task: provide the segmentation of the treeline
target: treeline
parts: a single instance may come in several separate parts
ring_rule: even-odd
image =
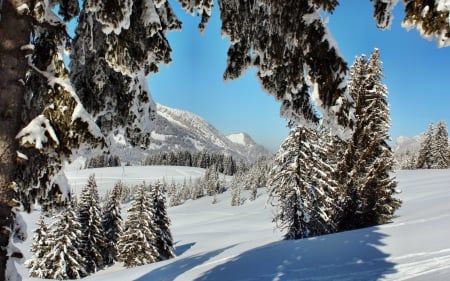
[[[450,152],[448,140],[448,129],[445,121],[439,121],[435,127],[432,122],[429,126],[428,130],[425,134],[425,137],[421,144],[418,152],[414,153],[407,150],[400,160],[400,169],[447,169],[450,165]]]
[[[156,165],[179,166],[195,167],[204,168],[208,168],[214,165],[218,172],[227,175],[234,175],[237,170],[237,164],[232,156],[226,155],[219,153],[209,153],[205,151],[197,152],[193,153],[189,151],[181,151],[173,152],[175,151],[165,152],[159,152],[159,153],[150,155],[145,158],[142,165]]]
[[[98,156],[89,158],[86,162],[85,165],[85,169],[95,168],[108,167],[117,167],[121,166],[121,162],[119,157],[115,155],[112,155],[104,154]]]

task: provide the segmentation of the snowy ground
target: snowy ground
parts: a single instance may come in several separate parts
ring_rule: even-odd
[[[228,281],[243,280],[407,280],[450,280],[450,170],[421,170],[419,171],[401,171],[396,175],[403,193],[399,195],[404,202],[393,223],[386,225],[296,241],[282,241],[280,232],[274,230],[271,221],[271,209],[265,206],[266,196],[261,188],[257,200],[238,207],[230,207],[230,192],[218,196],[219,202],[213,206],[210,198],[190,201],[180,206],[169,208],[177,257],[171,260],[126,270],[118,264],[84,279],[98,281],[130,280],[149,281],[182,280],[219,280]],[[202,175],[203,169],[183,167],[125,167],[125,171],[120,168],[98,169],[70,173],[71,183],[80,191],[90,173],[95,172],[98,184],[103,188],[110,188],[118,178],[130,183],[147,182],[163,177],[167,180],[183,180],[185,176],[195,178]],[[34,228],[39,214],[35,212],[25,216],[30,231]],[[28,278],[26,271],[22,266],[18,266],[25,280],[38,280]],[[31,243],[30,239],[21,246],[24,250]]]

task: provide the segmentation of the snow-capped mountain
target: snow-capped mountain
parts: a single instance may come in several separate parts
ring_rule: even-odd
[[[151,135],[151,144],[146,152],[152,153],[162,151],[169,151],[188,150],[194,152],[199,151],[218,152],[233,156],[238,159],[242,159],[252,161],[261,156],[271,155],[271,152],[263,146],[258,144],[246,133],[237,133],[226,136],[209,123],[199,116],[187,111],[170,108],[157,103],[157,112],[155,121],[155,128]]]
[[[401,136],[396,139],[396,141],[392,147],[393,154],[397,164],[395,165],[399,168],[407,166],[408,161],[412,161],[417,156],[420,149],[421,144],[425,137],[425,132],[416,136],[412,137]]]

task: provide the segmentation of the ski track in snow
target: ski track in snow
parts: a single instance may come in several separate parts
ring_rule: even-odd
[[[404,280],[413,281],[450,281],[450,184],[450,170],[402,171],[396,173],[403,203],[392,223],[384,225],[300,240],[282,241],[282,235],[271,222],[273,210],[266,203],[265,189],[258,189],[258,198],[252,202],[246,201],[244,205],[237,207],[230,207],[231,197],[230,191],[219,195],[217,204],[212,205],[210,196],[168,209],[177,257],[173,259],[135,268],[125,269],[119,263],[84,279],[95,281],[121,281],[125,280],[148,281],[202,281],[206,280],[225,281],[333,281],[337,280],[346,281]],[[127,184],[136,184],[144,181],[149,182],[164,178],[168,183],[203,176],[205,170],[197,168],[158,166],[146,167],[124,167],[72,171],[68,173],[70,183],[77,186],[76,192],[80,192],[90,174],[95,173],[101,194],[111,187],[120,178]],[[32,254],[26,250],[32,242],[32,231],[39,216],[39,211],[23,215],[28,224],[29,240],[19,245],[28,259]],[[18,265],[24,281],[37,279],[28,278],[25,267]],[[124,218],[129,204],[122,207]],[[241,197],[248,198],[248,191],[243,191]]]

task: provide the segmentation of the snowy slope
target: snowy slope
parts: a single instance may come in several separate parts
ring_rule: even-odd
[[[172,222],[172,231],[176,244],[177,258],[167,261],[130,269],[123,269],[119,264],[84,279],[96,281],[113,281],[134,280],[145,281],[186,280],[221,280],[226,281],[261,280],[422,280],[450,280],[450,203],[450,170],[418,170],[416,171],[400,171],[397,175],[399,186],[403,191],[399,196],[405,202],[392,223],[381,226],[323,236],[315,238],[293,241],[282,241],[280,232],[274,230],[271,221],[271,207],[265,207],[266,196],[261,188],[257,200],[238,207],[230,207],[230,192],[218,196],[219,204],[212,205],[208,197],[168,209]],[[106,186],[106,179],[117,178],[132,182],[144,179],[149,180],[171,174],[177,180],[192,173],[193,178],[200,175],[203,170],[182,167],[148,167],[126,167],[123,176],[121,168],[97,169],[69,174],[71,182],[76,181],[78,186],[91,173],[102,174],[103,181],[97,180],[102,189]],[[38,211],[24,217],[33,229],[38,216]],[[29,241],[20,247],[26,247]],[[24,274],[24,280],[29,280]]]
[[[244,133],[238,133],[245,136],[245,143],[234,142],[220,132],[214,127],[202,118],[190,112],[171,108],[158,104],[157,107],[157,114],[155,122],[155,129],[152,135],[152,139],[150,147],[150,151],[166,151],[181,150],[219,152],[231,155],[236,158],[252,161],[259,157],[271,154],[266,148],[253,141],[250,136]]]

